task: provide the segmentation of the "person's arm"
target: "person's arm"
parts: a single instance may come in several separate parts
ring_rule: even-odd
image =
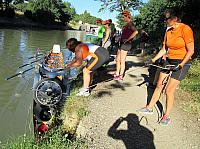
[[[182,67],[189,61],[194,53],[194,38],[192,29],[188,26],[185,26],[183,29],[183,38],[185,42],[187,52],[183,60],[179,65]]]
[[[82,57],[82,50],[80,47],[79,49],[79,45],[75,51],[75,58],[66,66],[69,67],[77,67],[81,66],[83,60]]]
[[[106,35],[104,39],[103,38],[102,47],[103,47],[107,41],[109,37],[110,33],[110,29],[107,29],[106,31]]]
[[[158,53],[152,60],[153,63],[156,63],[154,62],[163,56],[166,55],[166,51],[165,46],[164,44],[162,48]]]
[[[125,39],[125,42],[123,43],[131,41],[138,33],[137,29],[136,29],[132,23],[131,23],[130,27],[131,25],[131,30],[133,30],[134,31],[126,41]]]
[[[179,65],[182,67],[189,61],[194,53],[194,42],[192,42],[187,44],[186,45],[187,53],[183,60]]]

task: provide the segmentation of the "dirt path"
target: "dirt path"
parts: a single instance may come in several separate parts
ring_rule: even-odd
[[[145,84],[139,87],[136,85],[144,81],[143,75],[148,73],[146,68],[141,68],[141,64],[137,57],[131,56],[127,58],[127,60],[131,67],[128,71],[123,82],[112,81],[101,83],[93,89],[93,95],[89,106],[90,114],[82,120],[77,130],[77,135],[86,138],[89,148],[94,149],[151,149],[155,148],[160,149],[181,149],[200,148],[200,131],[199,127],[200,123],[195,116],[189,117],[191,116],[182,111],[178,103],[175,100],[175,105],[172,112],[171,119],[172,120],[169,126],[160,126],[158,122],[158,114],[154,107],[154,114],[145,117],[140,114],[138,114],[136,110],[145,106],[147,93]],[[163,99],[162,103],[165,103]]]

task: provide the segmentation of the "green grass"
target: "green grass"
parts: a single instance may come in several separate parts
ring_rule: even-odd
[[[182,90],[186,91],[187,92],[191,95],[192,100],[191,102],[191,98],[189,102],[191,104],[187,105],[190,110],[188,111],[195,111],[195,112],[200,114],[200,60],[194,60],[192,63],[192,65],[188,73],[186,78],[182,81],[180,86]]]
[[[77,81],[75,85],[73,85],[73,89],[74,88],[71,92],[71,96],[67,99],[65,104],[62,110],[60,115],[54,120],[58,119],[63,121],[63,123],[50,129],[42,138],[41,141],[35,140],[35,136],[22,136],[18,138],[14,139],[14,138],[9,139],[5,144],[0,143],[0,148],[5,149],[69,149],[73,148],[74,149],[87,148],[84,143],[84,140],[80,140],[72,139],[78,125],[80,120],[85,116],[88,115],[89,111],[87,109],[87,103],[88,99],[87,98],[77,97],[75,95],[77,92],[82,82],[78,81]],[[72,121],[66,121],[66,116],[71,117],[72,117]],[[66,128],[68,128],[71,130],[66,130]],[[68,137],[70,136],[71,138]]]
[[[40,141],[36,140],[33,136],[22,136],[16,139],[10,140],[3,144],[1,145],[2,149],[69,149],[74,148],[78,149],[80,148],[84,148],[84,144],[82,140],[72,140],[68,139],[68,135],[65,135],[62,130],[62,127],[57,127],[59,128],[52,128],[49,132],[44,135]]]
[[[82,118],[85,116],[87,116],[89,113],[88,109],[87,111],[88,98],[81,97],[77,97],[75,94],[78,92],[78,88],[75,88],[71,93],[71,95],[67,100],[64,106],[63,111],[61,115],[61,118],[63,123],[64,131],[73,135],[75,133],[77,126]]]

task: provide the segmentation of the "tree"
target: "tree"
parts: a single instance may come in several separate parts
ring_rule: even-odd
[[[116,11],[122,12],[124,10],[130,10],[128,9],[132,10],[130,9],[134,10],[138,9],[141,4],[142,4],[142,0],[96,0],[94,1],[99,1],[103,3],[101,6],[101,7],[99,11],[106,10],[104,9],[109,9],[111,12]]]
[[[80,14],[76,14],[73,19],[75,22],[82,21],[83,23],[96,24],[96,20],[101,19],[99,18],[98,18],[94,16],[93,16],[88,12],[85,10],[84,13],[79,15]]]
[[[69,21],[75,14],[76,13],[74,8],[72,8],[70,3],[68,2],[64,2],[64,4],[62,0],[40,0],[34,1],[36,0],[30,0],[28,6],[27,4],[26,12],[30,17],[29,18],[33,18],[33,19],[43,23],[46,24],[54,23],[58,22],[62,22],[62,24],[65,24],[69,22]],[[30,15],[30,11],[31,13],[31,17]]]

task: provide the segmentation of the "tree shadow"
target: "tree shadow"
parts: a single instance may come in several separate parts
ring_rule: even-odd
[[[132,61],[126,61],[126,70],[130,69],[128,68],[136,67],[140,67],[144,66],[144,63],[142,62],[138,62],[136,63]]]
[[[108,85],[108,87],[107,85],[105,89],[95,89],[97,90],[94,89],[93,91],[99,91],[93,96],[96,97],[100,98],[107,95],[109,95],[110,97],[114,94],[112,94],[112,89],[121,89],[122,91],[126,91],[126,87],[130,87],[132,85],[129,83],[122,83],[119,81],[114,81],[116,82]]]
[[[112,137],[114,139],[118,140],[122,140],[126,148],[127,149],[155,149],[155,146],[153,141],[154,139],[154,137],[151,131],[145,127],[140,125],[138,116],[135,114],[129,114],[125,117],[122,117],[118,118],[110,128],[108,131],[108,136]],[[127,129],[120,129],[118,128],[124,120],[127,124]]]
[[[97,70],[93,75],[92,83],[90,89],[94,91],[97,86],[97,84],[104,82],[108,82],[113,81],[113,74],[116,69],[116,64],[112,64],[110,65],[105,66],[107,67],[102,67]],[[131,84],[129,83],[122,83],[119,81],[115,81],[115,82],[109,85],[108,87],[113,88],[118,88],[123,91],[127,90],[124,88],[131,86]],[[135,63],[131,61],[127,61],[126,64],[126,70],[127,70],[132,67],[136,67],[143,66],[143,63]],[[113,96],[111,92],[107,90],[108,91],[103,90],[105,91],[100,91],[94,96],[97,97],[103,97],[105,95]],[[111,62],[112,61],[115,59],[111,58]],[[136,76],[131,76],[134,77],[138,77]],[[138,80],[136,81],[140,81],[142,80]]]

